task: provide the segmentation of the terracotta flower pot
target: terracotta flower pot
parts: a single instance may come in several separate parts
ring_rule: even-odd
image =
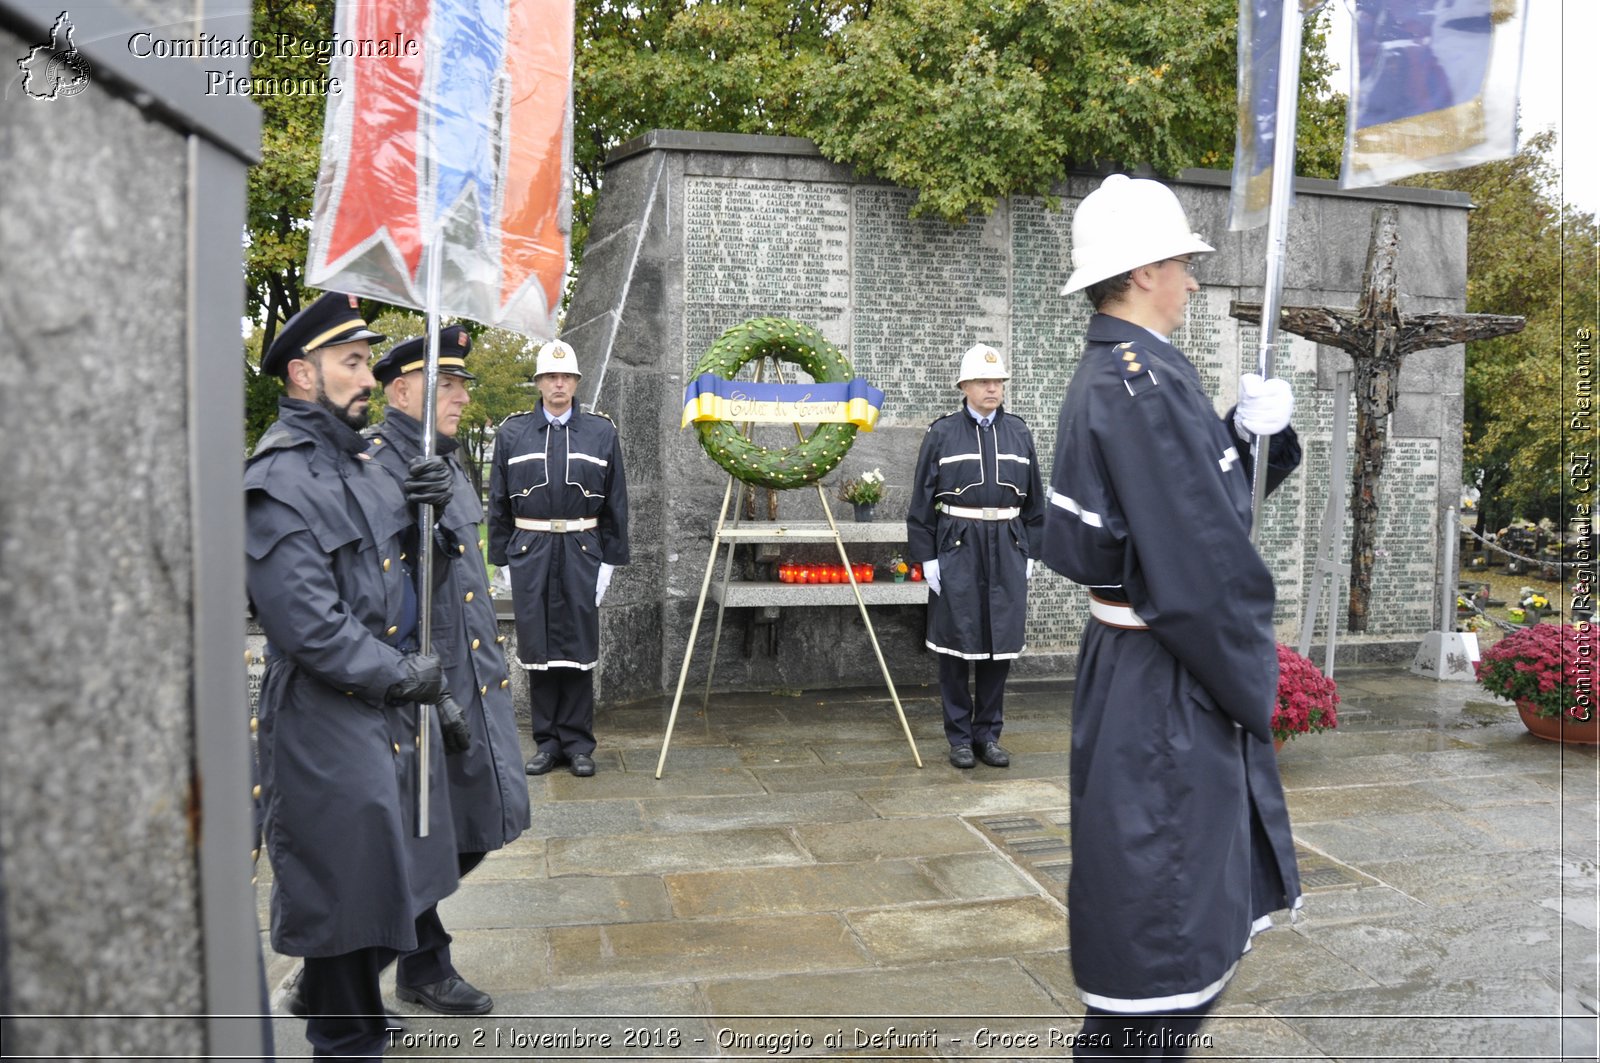
[[[1517,707],[1522,720],[1529,732],[1536,737],[1547,741],[1594,745],[1600,743],[1600,714],[1592,713],[1589,721],[1579,721],[1569,717],[1546,717],[1537,715],[1535,711],[1523,701],[1517,701]]]

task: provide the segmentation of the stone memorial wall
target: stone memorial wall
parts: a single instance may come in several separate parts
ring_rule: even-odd
[[[981,340],[999,347],[1012,362],[1007,407],[1031,424],[1048,483],[1059,403],[1080,354],[1090,307],[1082,296],[1058,294],[1069,271],[1071,211],[1100,178],[1075,176],[1059,187],[1055,201],[1020,196],[960,225],[910,217],[915,192],[853,176],[798,139],[655,132],[618,150],[611,160],[563,334],[584,361],[583,399],[616,416],[623,435],[633,513],[634,564],[620,574],[606,603],[602,685],[613,698],[658,693],[676,683],[727,477],[700,452],[693,429],[678,429],[682,382],[722,330],[753,317],[781,314],[816,326],[886,397],[878,430],[863,434],[826,485],[838,517],[849,516],[832,491],[843,478],[880,467],[890,483],[877,520],[903,522],[909,481],[925,426],[958,404],[952,378],[962,350]],[[1458,496],[1462,348],[1409,356],[1384,480],[1371,632],[1343,649],[1409,657],[1417,638],[1436,624],[1439,572],[1438,515]],[[1307,462],[1268,503],[1259,542],[1279,586],[1279,637],[1297,639],[1328,490],[1334,375],[1346,356],[1285,334],[1280,340],[1275,369],[1293,385]],[[1260,300],[1265,233],[1226,233],[1226,175],[1198,170],[1175,184],[1194,225],[1219,251],[1206,258],[1186,322],[1173,339],[1195,362],[1221,413],[1231,406],[1241,370],[1254,365],[1258,333],[1227,316],[1231,299]],[[716,686],[808,686],[879,682],[877,667],[854,607],[785,608],[776,618],[755,609],[729,610],[716,666]],[[1286,304],[1355,305],[1376,196],[1340,193],[1325,182],[1303,182],[1293,218]],[[1458,310],[1463,306],[1466,213],[1457,195],[1403,190],[1401,283],[1407,310]],[[1029,594],[1028,648],[1020,673],[1069,676],[1087,611],[1082,590],[1046,571]],[[897,683],[932,683],[936,664],[922,648],[922,607],[875,606],[872,616]],[[777,499],[779,519],[819,519],[817,493],[799,489]],[[708,603],[691,676],[704,680],[716,604]],[[762,429],[757,441],[776,447],[794,439],[788,426]],[[760,575],[749,547],[736,557],[735,574]],[[750,516],[767,517],[766,491]]]

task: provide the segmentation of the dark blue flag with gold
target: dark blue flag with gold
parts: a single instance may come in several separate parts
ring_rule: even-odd
[[[1341,186],[1347,188],[1384,184],[1414,173],[1458,168],[1513,155],[1516,150],[1516,116],[1527,0],[1356,0],[1353,36],[1350,102]]]

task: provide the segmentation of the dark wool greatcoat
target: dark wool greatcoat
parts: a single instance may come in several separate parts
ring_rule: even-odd
[[[327,957],[374,946],[407,952],[415,948],[414,919],[457,887],[457,861],[442,743],[431,725],[429,838],[415,839],[417,706],[388,706],[385,693],[402,677],[403,648],[414,637],[416,601],[403,542],[412,519],[397,481],[367,459],[362,436],[313,403],[286,398],[245,469],[247,591],[269,645],[258,714],[266,847],[274,876],[271,904],[272,948],[286,955]]]
[[[934,651],[968,659],[1014,659],[1024,648],[1028,558],[1040,556],[1044,507],[1041,474],[1031,433],[1023,420],[999,407],[988,427],[980,427],[963,404],[960,409],[933,422],[925,434],[914,476],[907,518],[908,552],[919,563],[938,558],[942,592],[929,598],[926,646]],[[939,503],[969,508],[1020,509],[1020,515],[1001,521],[952,516],[936,508]]]
[[[457,845],[462,853],[494,852],[518,837],[530,824],[529,797],[521,754],[508,669],[479,540],[483,511],[478,494],[454,455],[458,442],[440,435],[436,447],[454,469],[453,496],[441,514],[436,511],[436,524],[447,531],[454,557],[436,550],[433,563],[433,613],[430,648],[443,661],[448,690],[464,712],[473,739],[467,751],[446,756]],[[403,483],[411,461],[422,455],[422,425],[400,410],[389,408],[383,423],[363,433],[372,441],[371,457]]]
[[[501,425],[496,436],[489,497],[489,562],[510,568],[519,657],[524,668],[541,670],[553,667],[593,669],[599,656],[599,611],[594,598],[601,562],[619,566],[629,562],[626,487],[618,434],[610,418],[574,408],[567,426],[552,426],[540,405],[531,411],[510,416]],[[597,517],[597,528],[570,532],[526,530],[515,526],[515,518],[546,520]]]
[[[1061,408],[1044,540],[1044,562],[1104,600],[1128,603],[1148,629],[1116,628],[1090,618],[1083,639],[1074,701],[1070,769],[1072,868],[1068,891],[1071,958],[1084,1002],[1113,1012],[1151,1012],[1201,1006],[1220,993],[1254,932],[1271,924],[1266,913],[1299,904],[1299,878],[1269,727],[1277,681],[1272,578],[1249,538],[1251,497],[1247,446],[1215,412],[1194,366],[1179,350],[1127,321],[1096,314],[1089,323],[1086,349]],[[1300,460],[1292,428],[1272,438],[1268,486],[1280,481]]]

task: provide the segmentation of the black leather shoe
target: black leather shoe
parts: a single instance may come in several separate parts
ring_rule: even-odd
[[[536,776],[545,774],[553,770],[558,765],[558,757],[546,751],[539,751],[525,764],[525,773],[530,776]]]
[[[580,777],[589,777],[594,775],[596,771],[596,766],[594,761],[589,755],[580,753],[570,756],[570,769],[573,775]]]
[[[977,750],[977,756],[987,765],[994,767],[1008,767],[1010,763],[1009,753],[996,742],[991,741],[978,745]]]
[[[417,987],[396,986],[396,996],[402,1001],[419,1004],[437,1013],[448,1015],[480,1015],[489,1013],[493,1006],[492,997],[474,987],[458,976],[453,975],[439,982]]]
[[[951,764],[955,767],[961,769],[972,769],[976,763],[972,747],[965,745],[951,746],[949,758]]]
[[[290,1014],[303,1019],[310,1015],[303,993],[303,967],[296,972],[285,998],[285,1008]],[[400,1016],[385,1010],[386,1029],[403,1033],[408,1029]]]

